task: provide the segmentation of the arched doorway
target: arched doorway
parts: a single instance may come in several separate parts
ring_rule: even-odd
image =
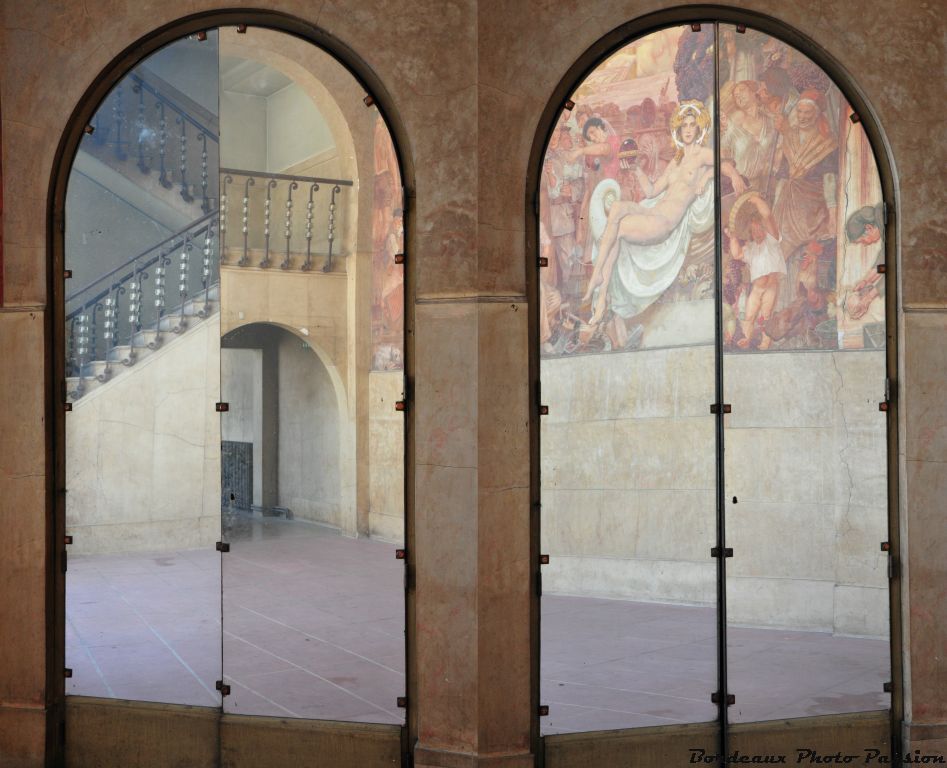
[[[886,391],[895,377],[891,301],[893,258],[886,258],[886,224],[892,221],[890,178],[877,129],[849,79],[805,40],[768,19],[719,9],[705,14],[682,8],[637,21],[603,39],[564,79],[536,140],[536,377],[542,391],[535,524],[543,587],[537,722],[550,760],[577,753],[579,732],[611,729],[612,752],[655,737],[648,729],[678,724],[702,756],[717,763],[749,722],[876,710],[895,734],[900,716],[897,591],[887,553],[897,546],[895,438]],[[669,759],[685,762],[694,754],[683,747]]]
[[[72,551],[63,604],[67,689],[67,751],[93,762],[116,748],[106,740],[82,738],[102,710],[133,712],[140,702],[208,707],[219,716],[230,713],[270,717],[337,721],[327,755],[365,729],[339,723],[382,723],[369,750],[400,756],[404,715],[406,602],[395,547],[405,547],[404,420],[394,401],[403,398],[404,358],[400,340],[382,365],[373,315],[383,314],[390,335],[404,332],[403,297],[397,315],[385,310],[403,290],[403,211],[401,164],[387,127],[384,92],[355,56],[325,41],[317,31],[284,17],[252,14],[194,17],[139,44],[135,58],[116,62],[87,95],[63,144],[55,201],[70,222],[55,254],[73,282],[59,296],[63,328],[56,367],[67,381],[68,415],[58,434],[65,447],[64,485],[70,493],[59,510],[58,524]],[[384,202],[377,196],[378,174],[385,173]],[[221,440],[229,463],[221,479]]]

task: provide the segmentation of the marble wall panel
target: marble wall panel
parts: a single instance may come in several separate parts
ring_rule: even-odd
[[[40,312],[0,311],[0,359],[6,362],[0,367],[0,385],[7,405],[0,412],[0,433],[5,447],[0,453],[0,576],[0,649],[0,705],[42,706],[44,699],[46,650],[42,641],[46,624],[46,520],[47,488],[45,443],[44,361],[36,352],[42,348],[44,315]],[[11,716],[5,713],[5,723],[11,723]],[[0,746],[8,740],[0,736]]]

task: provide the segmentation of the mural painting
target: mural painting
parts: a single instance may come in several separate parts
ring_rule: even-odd
[[[540,187],[540,249],[549,262],[540,279],[540,331],[543,355],[550,356],[712,343],[714,338],[714,43],[712,26],[694,32],[689,26],[661,30],[621,49],[601,64],[575,91],[572,109],[564,112],[550,137]],[[880,180],[863,129],[849,118],[853,111],[822,69],[789,46],[759,33],[722,26],[720,52],[720,151],[724,340],[726,351],[857,349],[884,345],[884,288],[876,266],[883,254]]]
[[[379,114],[376,119],[374,134],[374,172],[372,222],[372,370],[380,371],[403,370],[404,291],[404,266],[395,263],[395,256],[403,252],[403,218],[401,181],[397,158],[391,137],[382,118]]]

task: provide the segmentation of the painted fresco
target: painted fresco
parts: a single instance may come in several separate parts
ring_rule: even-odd
[[[876,265],[883,259],[883,216],[879,175],[863,127],[851,121],[852,109],[825,72],[791,46],[751,29],[742,34],[731,26],[721,26],[720,55],[721,157],[734,164],[746,186],[741,192],[722,180],[724,344],[727,351],[849,349],[875,348],[884,345],[884,283]]]
[[[714,49],[712,25],[695,31],[688,26],[661,30],[622,48],[593,71],[575,91],[572,110],[564,111],[549,140],[540,187],[540,249],[549,266],[540,270],[540,332],[543,355],[552,356],[712,343],[714,339]],[[884,287],[876,268],[883,255],[880,183],[867,140],[838,89],[820,68],[789,46],[759,33],[721,26],[720,58],[721,219],[723,232],[722,295],[725,349],[734,352],[776,350],[858,349],[883,345]]]
[[[372,261],[372,370],[401,370],[403,366],[404,291],[404,267],[395,263],[395,256],[403,251],[403,220],[401,180],[393,142],[382,117],[377,115],[374,133],[374,171],[372,221],[373,256]]]

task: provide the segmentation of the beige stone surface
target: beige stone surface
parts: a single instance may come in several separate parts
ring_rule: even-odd
[[[32,768],[43,764],[47,713],[42,707],[9,707],[0,705],[0,768]]]
[[[44,314],[38,311],[0,311],[0,385],[9,405],[0,410],[0,432],[4,447],[0,454],[0,525],[4,532],[0,539],[0,607],[0,678],[0,707],[13,706],[35,707],[43,705],[45,698],[46,657],[43,643],[45,620],[47,470],[44,449],[46,422],[43,379],[45,374],[44,361],[38,351],[42,349]],[[23,743],[17,749],[33,750],[28,744]],[[11,724],[13,716],[7,712],[6,722]]]
[[[219,399],[219,314],[193,326],[180,337],[168,334],[163,346],[128,369],[116,364],[113,378],[75,401],[66,421],[66,528],[74,540],[71,551],[76,554],[149,550],[159,545],[174,548],[212,547],[220,531],[220,417],[213,406]]]

